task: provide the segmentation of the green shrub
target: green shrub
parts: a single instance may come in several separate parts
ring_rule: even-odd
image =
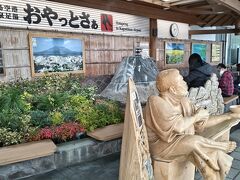
[[[35,126],[42,128],[48,126],[50,126],[52,123],[48,116],[48,112],[39,110],[34,110],[36,111],[31,111],[30,116],[31,114],[31,123],[34,127]]]
[[[94,105],[93,101],[89,100],[84,97],[79,96],[75,96],[70,101],[75,108],[76,112],[76,118],[83,126],[86,130],[91,131],[92,131],[97,128],[103,127],[107,125],[114,124],[121,122],[123,119],[123,115],[120,109],[119,104],[113,101],[108,100],[100,100],[102,101],[95,104]]]
[[[59,125],[63,123],[64,121],[62,113],[57,111],[52,111],[54,112],[50,112],[50,117],[53,125]]]
[[[27,112],[31,109],[31,105],[25,100],[25,97],[20,90],[13,87],[14,88],[9,88],[8,91],[2,92],[1,96],[0,97],[0,111],[11,109],[13,110],[23,112],[21,113]]]
[[[51,111],[52,111],[57,108],[61,108],[65,103],[68,100],[69,96],[67,93],[50,93],[52,94],[47,94],[35,96],[32,101],[32,109],[34,110]]]
[[[1,112],[0,113],[0,127],[2,127],[10,129],[12,131],[20,131],[23,126],[24,126],[23,124],[23,120],[25,116],[25,115],[18,111],[12,110],[14,109],[10,109],[8,110],[4,110]]]
[[[76,110],[75,112],[72,108],[66,107],[62,109],[61,112],[63,116],[64,121],[67,122],[75,121],[76,119],[75,118],[76,114]]]
[[[0,84],[0,133],[5,133],[6,135],[0,137],[0,146],[3,146],[33,140],[31,137],[36,137],[35,139],[39,138],[35,135],[39,128],[45,128],[55,126],[61,126],[65,123],[69,123],[69,131],[72,127],[71,123],[77,121],[80,123],[79,128],[80,126],[90,131],[110,124],[114,124],[122,121],[123,117],[118,104],[116,102],[103,100],[95,100],[96,87],[90,86],[82,86],[82,80],[83,80],[81,76],[74,76],[70,75],[66,76],[53,75],[51,76],[43,76],[31,81],[25,80],[14,82]],[[67,140],[64,135],[62,139]],[[62,133],[67,131],[58,131]]]

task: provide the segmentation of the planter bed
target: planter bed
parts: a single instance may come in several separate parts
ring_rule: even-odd
[[[121,139],[117,139],[110,141],[103,142],[95,140],[91,138],[86,138],[78,140],[72,141],[60,144],[57,145],[56,152],[50,155],[44,157],[40,157],[28,160],[24,160],[20,162],[19,161],[14,163],[0,166],[0,179],[8,180],[9,179],[16,179],[33,176],[35,175],[45,173],[57,169],[92,160],[112,154],[120,151],[121,147]],[[40,148],[38,150],[42,151]],[[10,148],[11,146],[7,147]],[[21,145],[16,145],[19,146]]]

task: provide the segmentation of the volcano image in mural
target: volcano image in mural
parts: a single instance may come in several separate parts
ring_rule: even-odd
[[[54,72],[76,71],[80,71],[83,70],[84,66],[83,61],[83,42],[79,39],[54,38],[49,38],[35,37],[37,38],[32,38],[33,56],[34,65],[34,69],[35,73]]]

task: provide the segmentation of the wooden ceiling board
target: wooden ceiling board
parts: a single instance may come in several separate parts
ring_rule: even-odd
[[[207,26],[215,26],[215,22],[216,24],[221,18],[221,16],[217,16],[217,15],[209,21],[207,22]]]
[[[216,25],[214,26],[221,26],[231,18],[231,16],[227,15],[222,15],[222,18],[214,24]]]
[[[216,25],[218,26],[235,25],[237,19],[240,19],[240,0],[171,0],[167,1],[161,0],[67,0],[48,0],[51,1],[58,2],[98,9],[140,16],[156,19],[160,19],[164,20],[180,22],[185,23],[192,25],[199,25],[203,27],[208,26],[212,26]]]
[[[75,5],[82,6],[99,9],[129,14],[148,17],[151,18],[160,19],[179,22],[187,23],[192,24],[202,24],[205,22],[201,22],[201,20],[194,16],[189,17],[189,16],[190,15],[181,13],[166,11],[160,8],[156,8],[140,4],[134,1],[129,1],[118,0],[114,1],[108,0],[80,0],[82,1],[76,0],[67,0],[69,1],[61,0],[49,0],[51,1],[70,4]]]

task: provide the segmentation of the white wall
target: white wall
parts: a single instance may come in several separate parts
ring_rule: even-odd
[[[191,39],[195,40],[199,40],[212,41],[216,41],[216,35],[214,34],[203,34],[201,35],[192,35]],[[204,28],[197,26],[190,26],[190,30],[213,30],[217,28],[215,27],[208,27]]]
[[[189,39],[188,33],[189,29],[189,25],[184,23],[175,22],[171,21],[159,20],[157,20],[158,34],[158,38],[166,38],[183,39]],[[172,24],[175,23],[177,24],[179,29],[179,33],[177,37],[172,37],[170,34],[170,28],[171,24]]]

